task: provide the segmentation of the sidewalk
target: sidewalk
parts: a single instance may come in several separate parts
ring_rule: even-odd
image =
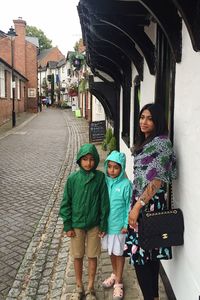
[[[62,233],[63,226],[58,214],[61,196],[67,175],[76,168],[75,158],[77,150],[82,143],[88,142],[88,125],[85,119],[75,118],[71,112],[49,109],[37,114],[22,114],[16,121],[16,127],[12,129],[11,122],[0,127],[0,142],[3,147],[0,152],[3,170],[2,177],[4,181],[8,179],[7,187],[2,187],[1,207],[5,215],[0,216],[0,253],[7,252],[0,268],[0,287],[3,297],[0,296],[0,300],[68,300],[75,285],[75,277],[72,260],[69,256],[69,239],[64,237]],[[111,267],[110,260],[106,252],[103,252],[99,261],[95,285],[98,300],[112,300],[112,289],[104,290],[101,285],[102,281],[111,274]],[[125,292],[124,300],[143,300],[138,286],[133,267],[128,264],[127,259],[123,277]],[[101,159],[98,167],[102,169],[106,153],[101,148],[101,144],[96,144]],[[160,300],[167,300],[163,285],[160,281]],[[84,282],[86,287],[87,279],[87,267],[84,263]],[[8,234],[4,231],[5,227],[9,228]],[[9,289],[5,287],[9,279]],[[13,213],[10,219],[9,212]],[[15,204],[13,207],[13,199],[15,199]],[[25,154],[22,149],[26,149]]]
[[[11,119],[7,122],[4,124],[0,126],[0,138],[4,138],[2,137],[9,135],[11,133],[11,129],[12,131],[18,129],[19,129],[20,125],[24,125],[23,126],[28,122],[34,118],[37,117],[38,113],[34,113],[25,112],[18,114],[16,116],[16,126],[14,127],[12,127],[12,119]]]

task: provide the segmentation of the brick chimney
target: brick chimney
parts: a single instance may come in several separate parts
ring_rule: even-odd
[[[15,44],[14,55],[14,66],[19,72],[25,76],[26,76],[26,72],[25,65],[26,67],[25,60],[25,46],[26,40],[25,42],[26,30],[26,23],[20,16],[17,20],[13,20],[14,25],[17,36],[15,37],[14,46]]]

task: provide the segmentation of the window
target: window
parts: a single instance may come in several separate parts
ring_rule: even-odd
[[[17,99],[19,100],[21,96],[20,86],[20,82],[19,78],[16,78],[16,87]]]
[[[5,81],[6,83],[5,75],[5,71],[3,67],[4,66],[0,66],[0,98],[5,98],[6,96],[6,86]]]
[[[7,99],[8,95],[8,88],[6,87],[8,87],[7,83],[8,77],[8,72],[5,70],[4,74],[5,72],[5,96]]]
[[[16,79],[15,75],[12,82],[12,73],[10,76],[10,94],[11,96],[9,97],[13,98],[13,96],[16,100],[16,92],[15,94],[16,86]],[[13,93],[14,90],[14,95]]]

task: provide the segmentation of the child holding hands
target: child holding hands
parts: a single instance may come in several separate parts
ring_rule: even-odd
[[[128,178],[127,179],[125,173],[126,159],[125,154],[117,151],[112,151],[105,161],[104,166],[105,167],[106,179],[109,195],[110,207],[110,211],[108,219],[108,229],[107,233],[102,239],[102,249],[107,250],[110,257],[113,271],[110,277],[104,280],[103,285],[104,288],[109,288],[114,286],[113,295],[113,300],[123,299],[123,290],[122,277],[124,265],[125,258],[123,256],[125,242],[128,224],[128,216],[130,205],[131,198],[132,194],[132,185]]]
[[[63,198],[60,209],[60,216],[62,217],[64,225],[64,231],[66,232],[66,236],[71,238],[70,254],[74,257],[74,265],[76,280],[76,288],[71,296],[70,300],[80,300],[85,295],[87,300],[96,300],[94,288],[94,283],[97,266],[97,258],[100,254],[101,248],[100,238],[104,236],[107,231],[107,223],[109,211],[109,203],[107,187],[105,181],[105,176],[102,171],[96,170],[99,162],[99,155],[96,148],[93,144],[84,144],[80,149],[77,155],[77,163],[81,169],[69,175],[64,190]],[[86,293],[84,290],[82,279],[83,267],[83,259],[85,252],[88,258],[88,285]]]

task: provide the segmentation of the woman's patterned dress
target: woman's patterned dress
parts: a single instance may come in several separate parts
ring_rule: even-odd
[[[142,151],[134,157],[134,170],[133,193],[131,208],[133,207],[137,200],[142,194],[149,183],[154,179],[160,179],[164,183],[164,186],[171,181],[176,178],[176,163],[175,156],[173,151],[171,142],[167,136],[157,136],[151,141],[143,147]],[[164,248],[160,248],[149,250],[145,250],[140,247],[138,243],[138,233],[137,229],[129,227],[124,252],[124,256],[130,257],[130,263],[134,265],[136,264],[141,265],[150,260],[170,259],[172,257],[171,248],[168,247]],[[166,192],[165,187],[162,186],[152,198],[147,205],[144,206],[143,209],[153,211],[161,211],[166,209]]]

